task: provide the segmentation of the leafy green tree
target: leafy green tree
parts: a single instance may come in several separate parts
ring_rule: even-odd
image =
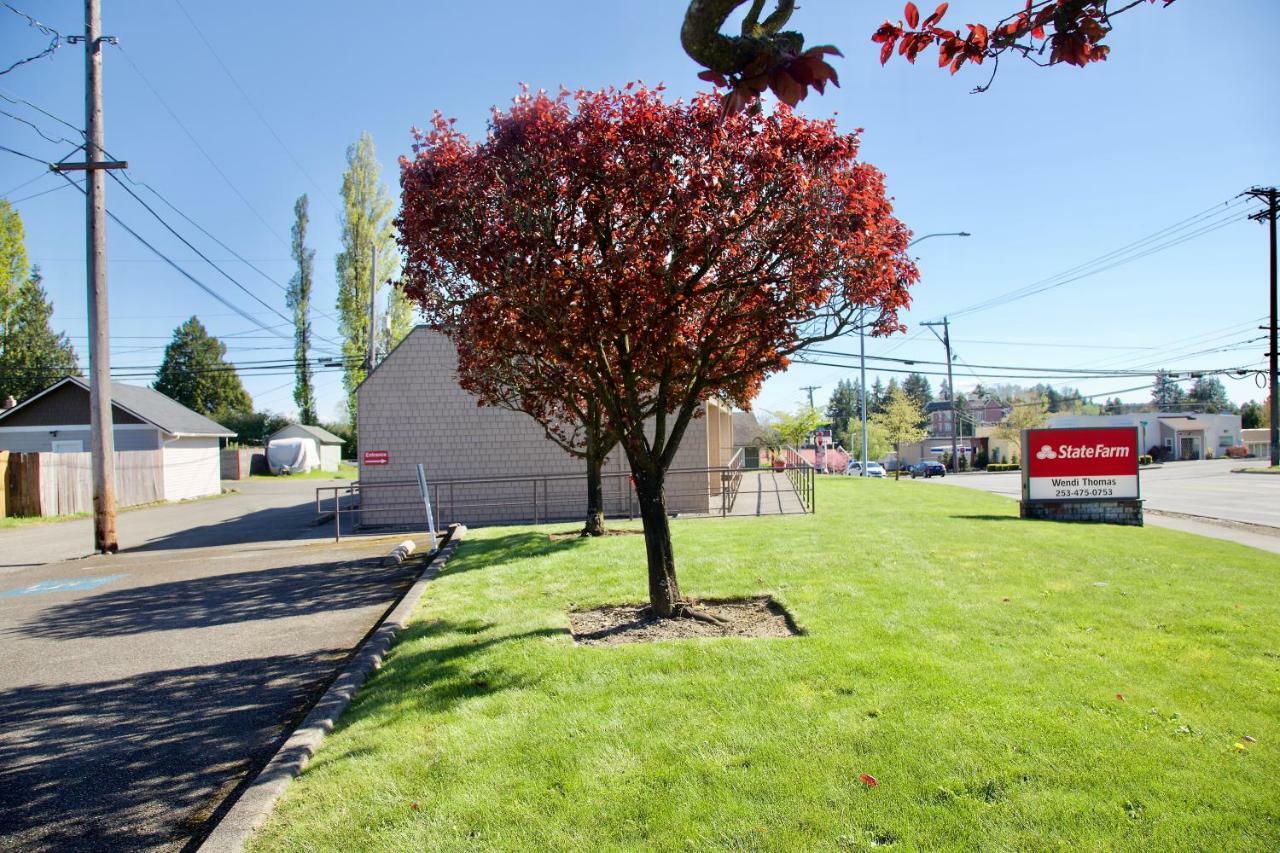
[[[50,323],[53,307],[44,290],[38,268],[30,271],[16,289],[4,288],[0,295],[5,301],[0,307],[0,396],[10,394],[19,402],[70,375],[80,375],[75,351],[65,335],[54,331]],[[5,260],[5,275],[13,270],[7,266],[15,260],[25,262],[25,251],[11,253]]]
[[[343,376],[349,419],[355,423],[356,403],[355,390],[368,371],[365,365],[370,334],[381,340],[381,349],[388,350],[402,339],[412,327],[412,308],[399,285],[392,284],[386,304],[387,328],[371,330],[369,322],[370,268],[373,252],[377,257],[377,275],[379,282],[394,281],[398,276],[399,255],[394,240],[392,213],[393,202],[380,179],[381,169],[371,135],[365,131],[346,151],[347,167],[342,180],[342,251],[336,256],[337,300],[345,363]]]
[[[258,446],[264,445],[268,437],[293,421],[286,416],[268,411],[253,411],[244,410],[222,413],[218,418],[219,423],[237,434],[235,441],[243,445]]]
[[[294,335],[295,383],[293,398],[298,410],[300,421],[304,424],[315,424],[318,420],[312,369],[309,361],[311,341],[311,328],[310,305],[314,266],[315,251],[306,247],[307,226],[309,222],[308,207],[308,196],[304,194],[294,202],[295,222],[292,229],[292,255],[297,267],[287,292],[287,302],[294,314]]]
[[[860,386],[859,382],[843,379],[838,382],[826,408],[826,415],[831,423],[834,442],[846,448],[850,447],[850,438],[851,421],[860,417]]]
[[[25,231],[20,215],[7,200],[0,199],[0,329],[7,324],[8,315],[16,304],[19,290],[29,277],[30,273],[28,258],[25,249]]]
[[[1043,426],[1047,420],[1049,405],[1046,394],[1033,390],[1014,398],[1008,415],[1003,422],[996,427],[995,434],[1000,438],[1010,442],[1016,446],[1021,439],[1021,434],[1024,429],[1033,429]]]
[[[872,420],[893,447],[898,463],[895,467],[895,480],[899,478],[901,467],[901,445],[923,440],[927,435],[927,429],[921,426],[924,416],[923,409],[911,395],[891,381],[891,390],[882,412],[877,414]]]
[[[821,423],[821,418],[817,410],[804,405],[796,413],[778,412],[772,412],[773,421],[769,426],[778,434],[783,444],[798,448],[806,442],[808,438]]]
[[[1211,376],[1198,378],[1192,386],[1187,396],[1188,401],[1208,413],[1233,412],[1234,408],[1220,379]]]
[[[867,460],[879,460],[886,456],[894,447],[885,432],[882,424],[872,417],[867,424]],[[852,459],[860,460],[862,455],[862,425],[861,420],[855,417],[849,422],[849,442],[847,446]]]
[[[252,402],[233,366],[225,361],[226,345],[210,335],[197,317],[193,316],[175,329],[171,342],[167,346],[153,388],[182,404],[215,420],[233,413],[252,411]]]

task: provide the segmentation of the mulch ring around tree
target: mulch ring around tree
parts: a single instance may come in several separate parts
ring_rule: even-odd
[[[694,605],[699,612],[720,620],[723,624],[686,617],[670,619],[655,618],[647,605],[614,605],[583,611],[573,611],[569,613],[571,632],[577,644],[585,645],[608,645],[676,639],[729,637],[782,638],[801,634],[788,612],[769,596],[743,599],[697,601]]]
[[[581,538],[593,538],[584,535],[582,529],[580,528],[571,531],[559,532],[549,534],[549,540],[552,542],[557,542]],[[606,537],[621,536],[643,535],[643,530],[637,529],[613,529],[607,528],[602,535]]]

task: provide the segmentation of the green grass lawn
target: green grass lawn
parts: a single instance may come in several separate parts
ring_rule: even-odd
[[[353,480],[359,476],[356,466],[342,462],[337,471],[315,469],[299,474],[298,473],[286,475],[294,479],[309,479],[332,480],[336,479]],[[250,479],[274,479],[279,475],[263,474],[251,475]]]
[[[676,521],[674,535],[684,592],[707,597],[771,594],[788,608],[806,635],[787,639],[720,639],[589,647],[573,645],[566,610],[645,599],[641,537],[549,543],[546,527],[473,530],[424,598],[415,620],[256,840],[255,849],[395,850],[664,849],[799,850],[906,849],[1262,850],[1280,847],[1280,556],[1173,531],[1018,521],[1014,501],[946,485],[835,478],[819,480],[816,516]]]

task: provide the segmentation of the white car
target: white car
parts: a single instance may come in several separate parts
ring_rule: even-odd
[[[873,461],[867,462],[867,469],[864,475],[859,461],[850,461],[848,466],[847,473],[850,476],[864,476],[875,478],[885,478],[887,474],[884,468],[880,463]]]

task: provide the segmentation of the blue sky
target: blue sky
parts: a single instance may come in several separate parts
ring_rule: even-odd
[[[801,105],[810,116],[836,116],[844,129],[864,128],[862,155],[885,172],[900,215],[917,234],[966,229],[973,237],[932,239],[913,248],[923,274],[903,336],[868,342],[868,354],[941,361],[941,345],[916,325],[1075,268],[1198,214],[1199,218],[1111,261],[1223,224],[1185,242],[1034,296],[956,317],[957,387],[976,383],[969,365],[1115,368],[1260,366],[1266,348],[1257,329],[1267,311],[1267,243],[1262,226],[1230,219],[1244,208],[1224,206],[1250,185],[1280,182],[1280,111],[1275,110],[1273,57],[1220,36],[1223,6],[1255,32],[1280,28],[1280,5],[1271,0],[1180,0],[1168,9],[1141,7],[1118,19],[1110,62],[1085,69],[1042,69],[1007,59],[988,94],[968,94],[990,72],[967,68],[953,78],[924,59],[916,68],[898,59],[882,69],[869,35],[886,15],[899,16],[896,0],[809,0],[792,20],[812,44],[835,43],[847,56],[835,62],[844,85]],[[674,98],[698,90],[697,69],[678,47],[683,2],[266,3],[106,2],[103,31],[121,39],[106,57],[106,147],[179,209],[267,275],[265,279],[162,206],[156,208],[238,281],[278,308],[292,270],[287,243],[296,195],[312,196],[311,244],[317,251],[316,306],[333,315],[338,190],[346,146],[366,129],[374,135],[390,190],[396,192],[396,157],[409,148],[409,130],[440,108],[470,133],[482,133],[490,105],[506,103],[522,81],[536,87],[596,87],[639,79],[666,84]],[[238,363],[289,356],[289,346],[218,304],[113,225],[110,234],[113,365],[157,365],[169,333],[193,312],[226,341]],[[55,320],[85,356],[83,197],[36,164],[0,152],[0,191],[20,202],[31,258],[40,265],[56,308]],[[78,126],[83,116],[83,53],[71,46],[0,77],[0,94],[26,99]],[[108,184],[109,208],[199,278],[245,308],[255,304],[170,235],[115,184]],[[767,382],[757,408],[792,408],[802,399],[801,385],[819,385],[819,402],[854,368],[799,365]],[[41,50],[43,39],[1,8],[0,55],[8,62]],[[69,150],[0,115],[2,144],[53,161]],[[291,412],[291,375],[244,376],[258,407]],[[82,28],[81,2],[14,2],[67,35]],[[955,0],[947,21],[993,20],[1017,4],[1014,0]],[[335,418],[342,397],[338,373],[319,376],[322,418]],[[1109,392],[1149,381],[1124,377],[1073,382],[1088,393]],[[71,131],[23,106],[0,102],[1,109],[30,118],[55,138]],[[1236,401],[1263,397],[1250,376],[1225,382]],[[333,320],[316,317],[318,334],[336,339]],[[211,52],[184,13],[185,7],[218,55]],[[248,94],[252,107],[223,69],[219,57]],[[831,347],[857,352],[855,339]]]

